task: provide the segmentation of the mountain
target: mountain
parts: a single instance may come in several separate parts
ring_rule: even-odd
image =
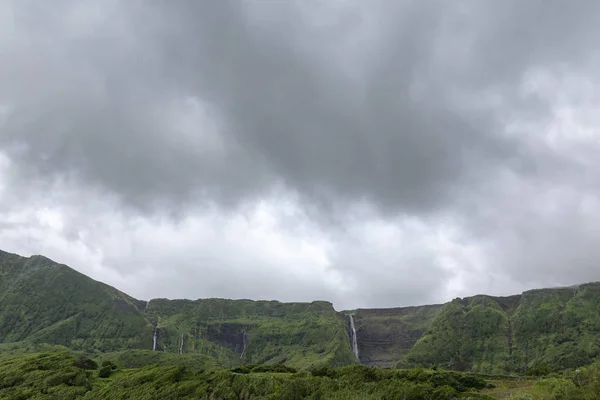
[[[77,349],[96,349],[102,351],[118,350],[123,348],[150,347],[152,340],[152,329],[142,312],[146,302],[139,301],[109,286],[94,280],[64,265],[56,263],[42,256],[34,256],[26,258],[0,251],[0,342],[16,342],[26,340],[39,343],[43,342],[62,345]]]
[[[505,297],[496,297],[481,295],[460,299],[441,305],[380,310],[357,310],[354,316],[361,361],[369,365],[409,367],[434,365],[449,369],[498,374],[509,373],[541,373],[589,364],[600,355],[600,283],[590,283],[572,287],[530,290],[520,295]]]
[[[453,300],[445,304],[383,309],[364,309],[336,312],[331,303],[320,301],[308,303],[286,303],[266,301],[213,299],[185,300],[153,299],[147,302],[135,299],[113,288],[41,256],[24,257],[0,251],[0,344],[0,353],[4,350],[43,344],[59,345],[125,366],[137,367],[157,363],[166,364],[195,365],[202,368],[233,367],[240,364],[282,364],[301,369],[325,366],[334,367],[358,363],[351,346],[350,315],[354,321],[360,362],[368,366],[395,367],[437,366],[442,368],[495,374],[518,373],[541,373],[589,364],[600,355],[600,283],[589,283],[573,287],[531,290],[515,296],[497,297],[482,295]]]
[[[173,357],[155,353],[182,354],[189,360],[191,355],[197,355],[203,363],[227,368],[241,363],[264,364],[284,363],[297,368],[306,368],[319,365],[334,366],[346,365],[358,362],[348,345],[349,339],[345,319],[335,311],[331,303],[320,301],[309,303],[283,303],[275,301],[229,300],[222,299],[182,300],[155,299],[148,302],[137,300],[109,286],[87,277],[64,265],[56,263],[42,256],[23,257],[0,251],[0,343],[22,342],[31,343],[48,343],[88,352],[114,353],[112,357],[135,364],[137,359],[173,361]],[[156,350],[152,356],[146,353]]]

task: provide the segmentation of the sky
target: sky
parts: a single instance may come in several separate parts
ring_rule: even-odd
[[[0,249],[24,255],[42,254],[141,299],[225,297],[295,301],[328,300],[339,310],[437,303],[480,293],[507,295],[534,288],[568,285],[600,280],[600,47],[599,2],[594,0],[465,1],[377,0],[221,0],[217,1],[107,0],[0,0]]]

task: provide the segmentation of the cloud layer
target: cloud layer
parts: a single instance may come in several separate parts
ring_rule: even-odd
[[[340,308],[405,305],[439,301],[480,292],[507,294],[532,287],[600,280],[595,242],[600,238],[598,188],[598,93],[599,30],[593,19],[600,9],[595,1],[465,2],[459,3],[319,1],[268,3],[256,0],[204,2],[61,0],[49,5],[23,0],[0,4],[0,149],[0,248],[26,254],[43,253],[140,297],[239,297],[291,300],[327,299]]]

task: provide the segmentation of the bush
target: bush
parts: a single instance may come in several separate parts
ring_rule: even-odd
[[[323,367],[318,367],[313,369],[310,371],[312,375],[312,376],[319,377],[328,377],[332,378],[336,376],[336,372],[333,369],[326,366],[321,366]]]
[[[431,400],[445,400],[455,398],[457,394],[457,390],[454,388],[450,386],[444,386],[437,388],[432,394]]]
[[[527,375],[532,376],[544,376],[548,375],[552,372],[551,370],[546,363],[541,363],[531,368],[527,371]]]
[[[112,370],[116,370],[118,366],[111,361],[106,360],[102,362],[101,366],[104,367],[108,367]]]
[[[107,378],[111,375],[112,371],[111,367],[109,366],[105,366],[101,368],[98,373],[98,377],[103,378]]]
[[[282,364],[275,364],[273,365],[259,365],[253,368],[252,367],[252,372],[263,372],[284,373],[294,373],[298,371],[294,368],[289,367]]]
[[[248,374],[253,370],[247,366],[243,365],[234,368],[231,370],[232,372],[242,374]]]
[[[94,370],[98,369],[98,365],[94,360],[90,359],[87,357],[80,357],[74,361],[73,365],[78,368],[88,370]]]

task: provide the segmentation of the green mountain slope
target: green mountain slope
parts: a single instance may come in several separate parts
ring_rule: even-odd
[[[399,364],[403,366],[422,365],[437,365],[447,368],[489,373],[528,372],[533,373],[572,368],[591,363],[600,353],[600,283],[591,283],[576,287],[533,290],[518,296],[504,297],[476,296],[471,298],[456,299],[445,305],[424,334],[415,344]]]
[[[324,366],[341,366],[358,363],[351,349],[349,314],[355,322],[360,361],[366,365],[388,367],[438,366],[443,368],[495,374],[515,373],[541,373],[589,364],[600,355],[600,283],[590,283],[575,287],[533,290],[511,297],[474,296],[439,305],[383,309],[362,309],[337,313],[329,302],[283,303],[275,301],[231,300],[220,299],[182,300],[153,299],[148,302],[137,300],[115,289],[41,256],[22,257],[0,251],[0,343],[12,343],[10,352],[39,348],[34,344],[48,344],[86,352],[98,358],[136,367],[152,363],[193,366],[200,368],[229,368],[242,364],[283,364],[300,369]]]
[[[242,363],[265,364],[281,363],[298,368],[347,365],[357,362],[351,350],[344,318],[334,310],[331,303],[317,301],[310,303],[283,303],[271,301],[208,299],[195,301],[156,299],[146,302],[137,300],[115,289],[41,256],[26,258],[0,251],[0,343],[47,343],[84,351],[110,353],[108,359],[125,360],[125,364],[138,366],[156,359],[174,365],[173,357],[180,356],[186,365],[194,362],[211,367],[231,367]]]
[[[16,342],[26,340],[41,343],[48,343],[67,346],[74,349],[95,349],[103,351],[119,350],[130,348],[149,348],[152,340],[152,328],[141,312],[145,304],[109,286],[94,280],[64,265],[58,264],[42,256],[26,258],[0,251],[0,342]]]
[[[221,299],[179,300],[154,299],[150,301],[147,308],[147,316],[157,328],[157,349],[173,351],[184,353],[191,352],[209,355],[221,361],[223,365],[232,366],[241,362],[255,364],[265,364],[282,363],[298,368],[303,368],[320,364],[332,366],[348,365],[357,362],[349,347],[349,339],[343,317],[337,314],[331,303],[320,301],[309,303],[282,303],[274,301],[228,300]]]

